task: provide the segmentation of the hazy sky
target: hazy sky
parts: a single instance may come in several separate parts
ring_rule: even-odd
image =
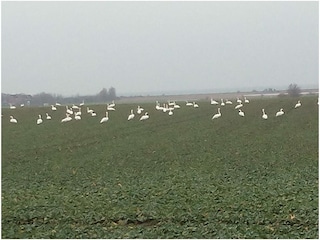
[[[308,2],[217,2],[213,1],[197,2],[146,2],[82,2],[2,2],[1,25],[2,55],[1,90],[5,93],[24,93],[33,94],[43,92],[61,94],[65,96],[80,94],[96,94],[103,88],[115,87],[117,95],[136,94],[199,92],[252,89],[262,90],[266,87],[285,88],[291,83],[296,83],[302,87],[318,87],[319,75],[319,5],[318,1]]]

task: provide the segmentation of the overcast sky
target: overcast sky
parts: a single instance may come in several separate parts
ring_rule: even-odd
[[[34,94],[42,92],[61,94],[65,96],[95,94],[103,88],[115,87],[117,95],[188,93],[214,92],[253,89],[262,90],[267,87],[278,88],[285,88],[291,83],[296,83],[302,87],[317,87],[319,79],[319,5],[318,1],[308,2],[209,2],[101,2],[2,2],[1,24],[2,50],[1,90],[5,93],[21,93]]]

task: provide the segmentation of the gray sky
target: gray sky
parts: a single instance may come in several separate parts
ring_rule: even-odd
[[[2,2],[1,26],[2,30],[2,76],[1,90],[5,93],[24,93],[33,94],[43,92],[61,94],[65,96],[91,94],[96,94],[103,88],[116,87],[117,95],[191,93],[263,89],[268,87],[285,89],[291,83],[296,83],[302,87],[317,87],[319,79],[319,2],[213,2],[102,2]]]

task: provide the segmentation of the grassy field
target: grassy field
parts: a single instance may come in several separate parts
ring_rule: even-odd
[[[137,104],[118,104],[115,111],[109,111],[109,121],[103,125],[98,123],[105,113],[105,105],[91,106],[97,113],[97,117],[91,117],[83,109],[82,120],[60,123],[65,114],[65,106],[53,113],[49,107],[37,108],[2,109],[2,238],[305,238],[318,238],[318,106],[316,97],[302,97],[302,107],[294,109],[297,99],[288,98],[254,99],[242,108],[246,115],[242,119],[232,105],[221,107],[222,118],[211,120],[218,108],[207,102],[198,102],[200,108],[186,107],[184,102],[178,102],[182,108],[175,110],[173,116],[156,110],[155,103],[146,103],[141,106],[149,112],[150,118],[144,122],[139,121],[137,116],[131,121],[126,121],[131,109],[137,109]],[[38,113],[45,117],[46,112],[50,113],[52,120],[36,126]],[[17,125],[8,122],[11,114],[19,120]],[[286,113],[276,119],[275,114],[282,107]],[[262,120],[262,108],[266,110],[269,120]]]

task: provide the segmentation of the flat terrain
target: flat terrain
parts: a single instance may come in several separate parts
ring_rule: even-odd
[[[52,112],[50,107],[2,109],[2,238],[260,238],[318,238],[318,97],[300,97],[302,107],[294,109],[297,99],[284,97],[253,99],[242,107],[246,116],[240,117],[234,108],[236,104],[233,97],[233,105],[221,106],[222,117],[211,120],[218,107],[210,104],[210,100],[197,101],[199,108],[187,107],[184,99],[176,102],[182,108],[174,110],[172,116],[156,109],[154,101],[139,104],[151,117],[145,121],[139,121],[140,115],[136,114],[137,103],[116,103],[116,111],[109,111],[109,121],[103,124],[98,123],[106,112],[106,105],[89,106],[98,114],[94,118],[86,112],[86,105],[82,109],[82,120],[60,123],[67,109],[63,106]],[[130,121],[126,120],[132,108],[135,112],[135,118]],[[8,123],[10,114],[18,120],[17,124]],[[38,114],[43,115],[43,124],[36,125]],[[286,113],[280,117],[274,116],[281,107]],[[268,120],[262,120],[262,107],[267,112]],[[46,112],[52,116],[52,120],[45,120]]]

